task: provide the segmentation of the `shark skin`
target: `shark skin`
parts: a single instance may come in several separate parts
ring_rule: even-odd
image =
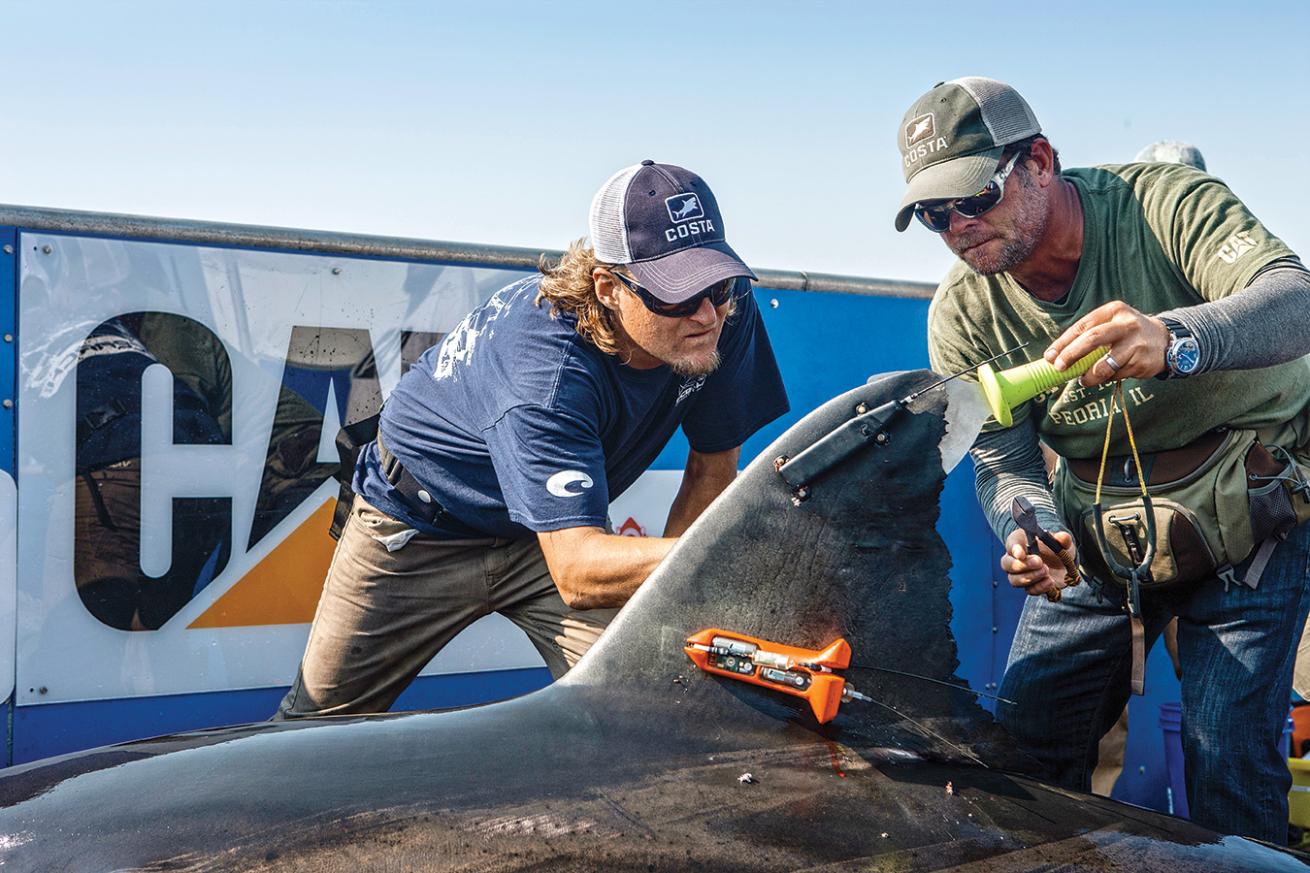
[[[266,723],[144,740],[11,768],[0,774],[0,864],[8,871],[635,871],[668,870],[763,871],[1306,870],[1303,857],[1240,838],[1217,835],[1179,819],[1044,784],[959,676],[950,625],[949,556],[937,530],[948,391],[930,391],[891,423],[887,444],[861,449],[818,479],[800,504],[774,468],[774,458],[794,455],[858,413],[931,383],[934,375],[922,371],[885,376],[822,405],[782,436],[701,516],[574,671],[546,689],[511,701],[461,710]],[[874,701],[846,703],[833,721],[819,726],[803,700],[696,671],[681,649],[687,636],[708,626],[817,649],[843,635],[854,650],[848,678]]]

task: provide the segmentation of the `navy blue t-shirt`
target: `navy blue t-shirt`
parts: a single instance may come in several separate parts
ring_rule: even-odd
[[[440,518],[438,528],[422,522],[381,472],[376,442],[361,453],[353,488],[375,507],[424,532],[447,538],[478,536],[527,537],[536,532],[583,526],[607,526],[609,504],[646,470],[681,424],[692,448],[704,454],[732,449],[789,408],[778,367],[752,294],[742,296],[719,338],[720,367],[709,376],[682,377],[666,366],[640,371],[597,349],[578,335],[570,315],[551,316],[549,302],[536,303],[540,274],[506,286],[466,317],[441,343],[427,350],[402,378],[384,405],[380,427],[387,448],[456,521]]]

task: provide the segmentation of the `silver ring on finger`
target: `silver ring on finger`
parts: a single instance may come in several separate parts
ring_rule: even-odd
[[[1107,352],[1104,356],[1102,360],[1111,368],[1112,372],[1118,372],[1121,368],[1122,365],[1114,359],[1113,355]]]

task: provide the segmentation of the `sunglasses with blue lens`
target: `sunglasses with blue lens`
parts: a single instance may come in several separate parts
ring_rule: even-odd
[[[988,212],[1003,200],[1005,182],[1022,154],[1016,153],[1004,165],[1000,166],[984,188],[975,195],[956,199],[921,202],[915,205],[914,214],[923,225],[935,233],[944,233],[949,229],[952,211],[966,218],[976,218]]]
[[[717,308],[727,303],[734,297],[739,282],[744,281],[741,277],[732,277],[720,281],[704,289],[685,301],[672,304],[662,300],[624,274],[615,270],[608,271],[638,297],[649,311],[664,317],[685,317],[693,314],[700,309],[702,300],[708,298],[713,306]]]

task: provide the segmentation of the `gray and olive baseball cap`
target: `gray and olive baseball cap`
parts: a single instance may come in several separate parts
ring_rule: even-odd
[[[697,175],[681,167],[647,160],[616,172],[596,194],[591,205],[589,222],[590,236],[597,260],[612,264],[625,265],[641,285],[666,303],[682,303],[712,284],[731,277],[757,278],[725,241],[723,221],[714,196],[705,182]]]
[[[939,83],[912,105],[904,117],[897,136],[907,188],[894,222],[898,231],[904,231],[909,224],[915,203],[971,196],[979,192],[996,172],[1004,146],[1041,133],[1041,128],[1027,102],[1011,86],[990,78],[967,77]]]

